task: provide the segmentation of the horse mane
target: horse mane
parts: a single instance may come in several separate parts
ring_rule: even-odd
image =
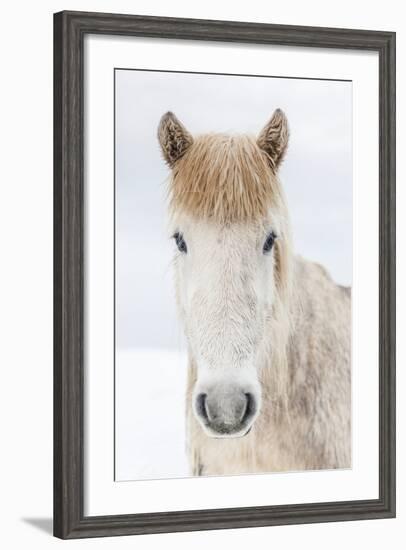
[[[272,160],[267,153],[258,146],[255,138],[245,135],[206,134],[196,137],[184,155],[174,164],[169,190],[171,210],[182,210],[196,218],[213,220],[221,223],[253,221],[264,217],[272,205],[279,201],[279,188]]]

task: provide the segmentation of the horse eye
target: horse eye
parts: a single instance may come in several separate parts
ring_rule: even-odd
[[[267,237],[265,242],[263,246],[263,253],[265,254],[269,252],[272,248],[274,244],[276,237],[275,233],[273,232],[271,232]]]
[[[173,237],[175,240],[178,250],[183,253],[187,253],[187,246],[185,241],[181,233],[176,232],[173,236]]]

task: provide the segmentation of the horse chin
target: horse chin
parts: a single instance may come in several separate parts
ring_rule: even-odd
[[[227,432],[217,431],[205,425],[202,425],[203,430],[207,436],[213,439],[241,439],[247,436],[251,432],[252,428],[252,424],[248,427],[246,427],[238,431],[232,432]]]

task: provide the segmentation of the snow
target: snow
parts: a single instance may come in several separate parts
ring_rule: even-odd
[[[132,349],[118,349],[116,355],[116,374],[115,463],[116,481],[185,477],[189,475],[188,464],[185,449],[185,396],[187,357],[183,350],[139,349]]]

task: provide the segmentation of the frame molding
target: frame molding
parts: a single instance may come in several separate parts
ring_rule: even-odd
[[[54,15],[54,535],[62,539],[277,525],[395,517],[395,284],[395,88],[395,32],[293,26],[80,12],[61,12]],[[379,233],[380,261],[379,320],[380,330],[379,367],[379,499],[370,500],[303,504],[105,516],[84,516],[83,507],[84,478],[83,469],[83,253],[83,39],[85,34],[99,34],[231,42],[272,44],[310,47],[349,49],[374,51],[379,53],[380,108],[380,222]]]

